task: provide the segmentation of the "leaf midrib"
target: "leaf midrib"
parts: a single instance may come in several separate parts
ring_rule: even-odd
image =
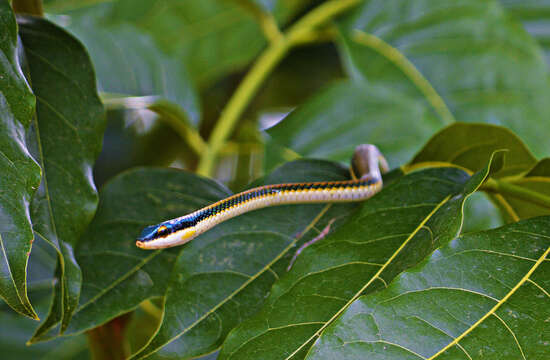
[[[293,352],[289,356],[284,359],[289,360],[300,351],[315,338],[317,337],[353,303],[375,280],[379,278],[382,273],[393,261],[409,242],[424,226],[441,207],[448,202],[452,195],[447,195],[444,199],[435,206],[432,210],[411,233],[409,236],[370,279],[360,290],[356,292],[354,296],[339,310],[319,329],[309,338],[305,341]],[[309,348],[308,355],[311,350],[311,348]]]
[[[548,247],[545,252],[541,255],[537,261],[517,284],[483,316],[460,335],[448,344],[435,354],[431,356],[428,360],[432,360],[436,358],[455,345],[458,345],[459,341],[461,340],[479,326],[486,319],[490,316],[496,313],[496,309],[497,310],[528,280],[532,274],[538,267],[546,258],[550,252],[550,247]],[[540,234],[535,234],[538,236],[548,238],[550,239],[550,237]],[[533,234],[531,233],[524,232],[528,234]]]
[[[294,247],[301,237],[299,236],[293,239],[281,252],[268,263],[263,266],[261,270],[257,272],[253,275],[240,286],[227,296],[215,306],[214,306],[191,324],[185,328],[178,334],[146,354],[142,354],[141,351],[147,348],[156,336],[160,327],[157,330],[146,345],[141,348],[131,359],[135,359],[138,354],[140,359],[154,352],[163,346],[177,339],[193,328],[198,324],[216,311],[227,302],[234,298],[236,295],[270,268],[285,255],[288,251]],[[330,203],[325,206],[305,228],[300,234],[304,235],[307,233],[319,222],[332,206],[332,204]],[[160,323],[162,324],[163,318]]]

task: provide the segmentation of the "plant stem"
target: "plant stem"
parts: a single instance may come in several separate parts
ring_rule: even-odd
[[[509,196],[517,199],[536,204],[545,208],[550,209],[550,197],[544,194],[504,181],[492,179],[489,179],[481,188],[481,189],[492,193],[496,193]]]
[[[210,176],[212,172],[219,152],[234,129],[237,122],[257,90],[269,74],[289,50],[293,46],[306,34],[340,14],[358,4],[361,0],[331,0],[319,6],[304,16],[297,22],[283,35],[274,40],[258,59],[243,80],[225,107],[209,139],[207,148],[200,159],[197,172],[204,176]]]
[[[354,41],[362,45],[372,48],[398,67],[411,81],[427,99],[441,119],[447,124],[455,122],[454,117],[443,100],[429,82],[415,66],[398,50],[375,35],[356,30],[353,37]]]
[[[43,16],[43,11],[42,0],[13,0],[12,5],[13,9],[16,13],[23,14],[28,14],[36,16]]]

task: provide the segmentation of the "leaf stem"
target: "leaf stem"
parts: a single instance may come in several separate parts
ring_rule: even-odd
[[[21,14],[28,14],[36,16],[43,16],[43,11],[42,0],[13,0],[12,5],[14,12]]]
[[[272,14],[265,10],[262,6],[255,2],[251,1],[234,0],[234,2],[242,7],[253,15],[256,19],[261,28],[264,35],[270,42],[274,42],[278,40],[278,39],[283,36],[277,24],[276,20]]]
[[[211,176],[217,156],[234,129],[239,118],[260,86],[270,73],[289,50],[306,34],[340,14],[358,4],[361,0],[331,0],[319,6],[307,14],[298,21],[284,34],[271,42],[269,46],[260,56],[245,77],[223,110],[219,119],[210,136],[207,149],[203,153],[199,161],[197,172],[204,176]]]
[[[379,53],[399,68],[423,94],[443,121],[447,124],[455,122],[454,117],[443,100],[429,82],[415,66],[398,50],[375,35],[356,30],[353,36],[354,41],[360,44],[371,48]]]
[[[481,187],[481,189],[491,193],[496,193],[509,196],[518,199],[526,201],[531,203],[536,204],[545,208],[550,209],[550,197],[541,193],[519,186],[513,184],[509,182],[493,179],[488,179],[486,183]]]

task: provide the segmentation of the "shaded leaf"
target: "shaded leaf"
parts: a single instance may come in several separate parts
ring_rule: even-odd
[[[151,35],[158,47],[167,53],[184,60],[195,83],[201,87],[210,83],[221,76],[241,68],[249,62],[264,47],[266,42],[263,37],[261,30],[254,17],[240,6],[231,2],[222,2],[214,0],[209,0],[198,2],[185,2],[170,0],[140,1],[128,0],[114,2],[108,21],[114,24],[127,22],[133,24],[143,31]]]
[[[17,52],[17,24],[9,2],[3,0],[0,5],[0,147],[0,297],[16,311],[29,317],[37,319],[37,316],[27,296],[26,271],[28,259],[34,237],[28,208],[32,195],[39,186],[41,174],[40,168],[29,154],[25,140],[25,133],[31,121],[35,104],[35,98],[32,93],[20,67]]]
[[[220,359],[246,359],[258,357],[261,352],[263,359],[302,358],[320,332],[343,312],[349,303],[363,293],[370,293],[383,287],[402,271],[418,263],[431,251],[455,237],[459,233],[462,222],[462,207],[465,199],[479,187],[490,171],[488,167],[470,178],[463,171],[453,168],[431,169],[411,174],[396,180],[363,205],[360,211],[350,218],[348,222],[321,242],[307,248],[298,259],[292,271],[278,281],[273,287],[265,305],[259,313],[233,330],[226,340],[220,354]],[[502,161],[501,153],[496,160]]]
[[[550,284],[548,255],[550,251],[550,217],[539,217],[493,230],[464,235],[437,250],[423,263],[399,275],[385,290],[358,298],[323,334],[310,351],[306,359],[363,359],[367,358],[432,359],[448,358],[459,359],[485,358],[506,359],[542,359],[548,356],[548,320],[550,316]]]
[[[81,336],[64,339],[59,339],[46,343],[35,344],[29,347],[25,342],[31,337],[36,326],[36,322],[22,317],[10,311],[4,304],[0,304],[0,346],[0,350],[3,359],[10,360],[14,359],[23,360],[67,360],[71,359],[78,360],[90,358],[89,352],[85,336]],[[47,315],[49,308],[50,297],[49,286],[44,289],[32,289],[32,284],[29,284],[29,291],[32,302],[35,306],[37,312],[40,317]],[[36,246],[36,241],[33,245],[32,255],[35,256]],[[32,264],[29,264],[29,271],[31,270]]]
[[[164,251],[145,251],[135,247],[135,239],[145,226],[170,218],[177,217],[229,195],[227,190],[211,180],[200,178],[190,173],[174,169],[153,169],[139,168],[122,173],[109,182],[100,193],[101,199],[98,211],[77,249],[76,257],[82,269],[83,279],[82,290],[79,306],[66,333],[79,333],[102,324],[119,315],[134,309],[144,300],[164,295],[177,253],[184,248],[178,247]]]
[[[45,20],[31,17],[20,17],[19,22],[21,35],[30,74],[33,91],[37,98],[37,111],[27,141],[33,155],[41,165],[43,175],[41,184],[31,203],[31,216],[35,233],[56,248],[59,254],[56,291],[52,310],[31,341],[37,341],[44,334],[62,321],[61,331],[66,327],[78,302],[81,278],[80,269],[74,258],[73,247],[93,216],[97,205],[97,193],[91,175],[92,165],[100,150],[104,126],[103,109],[96,92],[94,74],[86,51],[78,41],[61,29]]]
[[[491,177],[499,180],[490,182],[484,189],[490,193],[490,198],[500,209],[503,215],[509,222],[550,213],[550,206],[538,203],[523,198],[518,198],[516,194],[507,190],[510,186],[518,186],[533,192],[534,197],[548,196],[550,192],[550,170],[546,159],[537,164],[534,157],[519,138],[506,128],[485,124],[473,124],[457,123],[446,128],[433,136],[430,140],[404,169],[410,169],[427,166],[438,166],[438,164],[455,164],[471,171],[475,171],[483,166],[483,162],[487,160],[495,150],[502,149],[509,150],[502,170]],[[494,213],[480,216],[495,218]]]
[[[431,104],[433,111],[444,117],[451,113],[457,120],[467,122],[485,122],[503,125],[513,130],[528,144],[535,154],[541,155],[550,153],[550,144],[546,139],[546,134],[550,132],[549,109],[550,84],[548,80],[548,69],[539,46],[529,34],[521,29],[513,18],[509,17],[497,1],[481,1],[473,0],[412,3],[405,0],[372,0],[366,2],[350,13],[349,17],[342,25],[343,45],[346,51],[346,64],[351,75],[374,84],[385,84],[396,92],[403,93]]]
[[[503,7],[511,14],[518,19],[521,20],[527,32],[536,39],[545,52],[546,56],[546,61],[550,66],[550,1],[546,0],[499,0]]]
[[[189,74],[184,63],[176,56],[167,54],[159,48],[150,35],[131,22],[117,22],[108,20],[112,15],[114,3],[103,3],[71,11],[61,17],[52,17],[74,34],[86,45],[97,73],[99,90],[104,92],[137,96],[153,96],[147,101],[152,104],[156,100],[164,99],[179,105],[192,123],[196,125],[200,119],[200,105]]]
[[[525,175],[508,179],[510,183],[523,189],[526,189],[544,197],[550,200],[550,158],[545,158],[540,161],[528,172]],[[518,217],[522,219],[543,215],[550,215],[550,206],[536,203],[508,195],[503,195]]]
[[[494,151],[504,149],[510,150],[506,156],[505,165],[499,173],[491,175],[496,178],[519,174],[528,170],[536,163],[536,159],[521,140],[511,131],[503,127],[486,124],[477,124],[457,123],[449,126],[434,135],[414,157],[408,164],[412,165],[424,163],[435,163],[439,162],[455,164],[474,172],[484,167]]]
[[[255,312],[261,305],[272,284],[280,275],[284,274],[297,245],[313,238],[333,219],[338,220],[331,226],[336,227],[345,220],[350,212],[357,208],[357,204],[343,204],[336,206],[321,204],[317,205],[296,205],[272,207],[245,214],[219,225],[185,246],[176,263],[167,293],[163,321],[156,335],[149,344],[135,356],[142,357],[154,352],[162,358],[183,358],[200,356],[211,352],[220,346],[226,335],[232,328]],[[321,180],[343,180],[349,178],[348,170],[330,162],[306,160],[289,163],[253,185]]]
[[[444,124],[434,116],[429,108],[423,102],[392,92],[390,88],[383,86],[373,86],[348,80],[337,83],[318,93],[276,125],[267,131],[276,143],[289,148],[303,156],[325,158],[348,162],[356,145],[362,143],[372,143],[378,146],[390,163],[404,163],[411,155],[412,149],[419,148],[430,135]],[[408,132],[396,132],[406,126]]]

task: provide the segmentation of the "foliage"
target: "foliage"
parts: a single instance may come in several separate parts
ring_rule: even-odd
[[[0,350],[10,358],[95,359],[324,359],[505,358],[542,359],[548,353],[550,217],[550,131],[550,88],[547,38],[549,3],[500,0],[423,1],[387,0],[249,0],[185,2],[173,0],[82,0],[0,1],[0,296]],[[348,161],[356,144],[376,143],[394,168],[384,176],[384,190],[363,203],[279,206],[248,213],[219,225],[188,244],[165,250],[143,251],[133,243],[142,227],[187,213],[249,187],[272,183],[349,179]],[[317,241],[290,262],[298,247],[320,236]]]

